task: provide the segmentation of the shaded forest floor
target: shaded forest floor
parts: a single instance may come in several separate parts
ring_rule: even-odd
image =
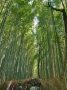
[[[7,82],[4,82],[0,84],[0,90],[32,90],[32,89],[30,89],[32,86],[36,86],[39,87],[40,89],[36,89],[36,90],[67,90],[67,87],[65,83],[58,79],[57,78],[54,78],[54,79],[49,79],[47,80],[47,79],[44,80],[44,79],[40,79],[40,78],[33,78],[33,79],[24,79],[24,80],[19,80],[17,81],[17,80],[12,80]],[[19,89],[19,87],[23,87],[23,89]],[[8,88],[9,88],[9,89]],[[33,90],[34,90],[34,89]]]

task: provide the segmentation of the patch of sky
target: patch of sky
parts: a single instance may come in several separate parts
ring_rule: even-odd
[[[37,17],[35,16],[33,21],[34,23],[34,27],[33,25],[34,30],[34,34],[36,34],[36,26],[38,25],[39,21]]]
[[[52,0],[42,0],[42,2],[52,2]]]
[[[33,0],[31,0],[27,3],[30,5],[34,4],[33,3]]]

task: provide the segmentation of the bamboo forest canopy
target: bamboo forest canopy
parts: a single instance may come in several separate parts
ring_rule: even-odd
[[[67,35],[65,31],[66,29],[64,20],[63,15],[64,13],[60,11],[63,10],[64,10],[65,14],[67,13],[67,1],[65,0],[0,0],[0,82],[3,81],[13,79],[20,79],[34,77],[48,78],[55,77],[61,78],[64,76],[65,80],[67,77],[67,60],[66,56],[67,54],[66,49],[67,51],[67,46],[66,35]]]

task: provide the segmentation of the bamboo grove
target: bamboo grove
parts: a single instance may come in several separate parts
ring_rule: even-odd
[[[47,78],[58,77],[58,78],[66,80],[67,76],[67,58],[65,61],[66,53],[66,45],[67,41],[65,40],[66,38],[65,27],[63,18],[63,14],[60,12],[52,9],[54,8],[50,7],[52,6],[56,8],[63,9],[65,10],[65,13],[67,13],[67,4],[66,0],[0,0],[0,82],[13,79],[20,79],[34,77]],[[48,5],[48,2],[50,2],[51,6]]]

